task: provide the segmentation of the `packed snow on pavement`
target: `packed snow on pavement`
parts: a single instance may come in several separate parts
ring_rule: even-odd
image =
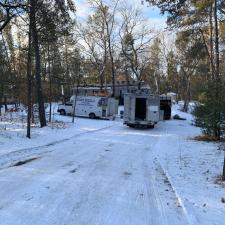
[[[200,134],[200,129],[192,125],[192,116],[179,111],[178,106],[174,106],[173,113],[185,117],[186,121],[173,120],[160,122],[154,129],[132,129],[125,126],[118,117],[116,121],[93,120],[82,118],[75,118],[75,124],[71,123],[71,117],[55,115],[53,124],[41,129],[37,127],[32,128],[32,136],[30,140],[25,137],[26,127],[19,121],[0,121],[0,141],[1,145],[0,154],[0,225],[40,225],[44,224],[65,225],[184,225],[188,224],[215,225],[225,225],[225,205],[221,200],[225,195],[225,184],[219,183],[217,177],[221,174],[224,152],[218,149],[218,144],[193,141],[193,137]]]

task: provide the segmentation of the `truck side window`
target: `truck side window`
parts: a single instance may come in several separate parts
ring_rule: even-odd
[[[73,101],[69,101],[64,104],[66,105],[70,105],[68,106],[73,105]]]
[[[107,106],[107,98],[101,98],[98,103],[99,108],[100,107],[103,106]]]

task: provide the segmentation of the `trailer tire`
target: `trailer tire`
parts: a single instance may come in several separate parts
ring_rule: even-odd
[[[64,115],[65,116],[66,115],[66,111],[63,109],[62,109],[58,112],[60,112],[60,115]]]
[[[97,116],[93,113],[90,113],[89,116],[90,119],[95,119],[96,117]]]

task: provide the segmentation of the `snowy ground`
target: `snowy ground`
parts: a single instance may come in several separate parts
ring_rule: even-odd
[[[55,116],[52,130],[51,126],[41,129],[36,127],[31,130],[33,138],[29,140],[25,138],[25,128],[20,121],[4,121],[0,122],[1,131],[0,136],[1,147],[0,152],[0,225],[41,225],[45,224],[64,225],[184,225],[188,224],[215,225],[225,225],[225,204],[221,202],[221,198],[225,196],[225,189],[222,184],[215,184],[216,178],[222,170],[223,152],[217,149],[217,144],[192,141],[191,137],[200,134],[200,130],[191,125],[191,115],[180,112],[174,107],[174,114],[178,113],[188,119],[184,121],[170,121],[160,122],[155,129],[145,130],[129,128],[123,125],[121,120],[113,121],[93,120],[81,118],[75,118],[75,124],[71,124],[71,117]]]

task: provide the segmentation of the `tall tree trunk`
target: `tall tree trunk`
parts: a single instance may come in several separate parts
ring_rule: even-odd
[[[224,160],[223,169],[222,180],[225,181],[225,157],[224,155]]]
[[[49,122],[51,122],[52,112],[52,85],[51,70],[51,66],[50,51],[50,45],[48,42],[48,68],[49,84],[49,103],[50,107],[49,116]]]
[[[184,106],[183,110],[184,112],[188,112],[189,107],[189,103],[191,99],[191,95],[190,84],[190,76],[188,76],[186,82],[186,88],[184,102]]]
[[[156,89],[156,93],[159,94],[159,86],[157,76],[155,71],[154,70],[154,75],[153,75],[155,82]]]
[[[141,82],[143,81],[139,80],[138,81],[138,90],[141,90]]]
[[[217,16],[218,11],[218,7],[217,0],[215,0],[214,3],[214,15],[215,39],[215,82],[216,86],[215,95],[215,100],[216,104],[215,111],[216,118],[215,125],[216,128],[215,133],[217,138],[220,139],[221,132],[220,123],[221,117],[220,119],[221,103],[219,94],[220,90],[220,65],[219,40],[219,35],[218,18],[218,14]]]
[[[103,81],[103,85],[105,89],[105,92],[108,92],[106,91],[107,89],[107,78],[106,73],[105,69],[106,71],[107,57],[107,45],[105,41],[104,42],[104,55],[103,66],[104,68],[102,76]]]
[[[210,9],[209,21],[209,25],[210,41],[210,58],[211,58],[210,62],[211,78],[212,79],[214,79],[214,62],[213,58],[214,60],[213,54],[214,56],[214,51],[213,36],[213,6],[211,6]]]
[[[0,116],[1,114],[1,110],[5,101],[5,87],[6,77],[4,72],[4,68],[1,75],[0,83],[1,85],[0,89],[1,87],[0,94]],[[10,76],[9,79],[12,80],[11,73],[12,75],[11,70],[11,66],[10,62],[9,53],[8,51],[6,42],[2,31],[1,30],[2,41],[4,48],[7,60],[7,68]]]
[[[68,95],[69,92],[70,94],[71,86],[70,88],[70,83],[68,83],[70,74],[68,73],[70,72],[69,69],[69,61],[68,46],[68,36],[66,35],[64,36],[65,42],[65,61],[66,71],[64,79],[64,82],[66,82],[65,87],[66,85],[65,91],[66,95],[65,93],[66,98]]]
[[[0,75],[0,117],[2,114],[2,110],[3,102],[4,88],[4,83],[3,78],[4,80],[3,75],[4,77],[3,72],[4,74],[3,70],[2,73]]]
[[[176,73],[176,101],[177,105],[180,98],[180,94],[179,91],[180,93],[179,86],[179,82],[180,84],[179,79],[179,75],[177,71]]]
[[[27,65],[27,105],[28,109],[27,120],[27,138],[31,138],[31,122],[32,106],[31,101],[32,103],[32,85],[31,68],[32,68],[31,63],[31,23],[29,26],[29,43],[28,48]]]
[[[9,111],[8,110],[7,102],[7,98],[8,97],[4,96],[4,100],[5,112]]]
[[[42,127],[46,126],[46,121],[44,104],[43,97],[41,79],[41,66],[40,57],[39,40],[36,23],[36,8],[37,10],[36,3],[38,1],[34,0],[30,0],[30,20],[32,33],[32,37],[35,55],[35,74],[36,84],[37,98],[38,102],[39,114],[40,126]]]
[[[106,18],[106,15],[104,15],[104,18],[106,27],[107,35],[108,47],[109,53],[111,64],[111,70],[112,86],[112,97],[115,97],[115,72],[114,59],[112,51],[111,35],[111,34],[108,22]]]
[[[126,64],[125,69],[126,83],[126,91],[129,92],[129,88],[130,84],[129,79],[129,74],[127,65]]]
[[[115,73],[114,60],[111,47],[111,41],[109,41],[109,51],[111,63],[111,68],[112,82],[112,97],[115,97]]]
[[[100,86],[100,91],[102,91],[103,90],[104,82],[103,76],[104,72],[104,68],[101,68],[101,65],[99,64],[98,63],[97,68],[99,76]]]
[[[215,52],[216,56],[215,61],[216,73],[215,75],[217,80],[218,80],[220,73],[220,63],[219,46],[219,34],[218,19],[217,12],[218,14],[218,9],[217,0],[215,0],[214,10],[214,14],[215,28]]]

